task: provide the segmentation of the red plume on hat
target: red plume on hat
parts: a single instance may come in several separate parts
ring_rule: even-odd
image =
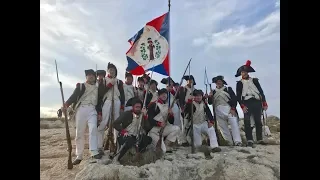
[[[250,67],[251,65],[251,61],[249,60],[247,60],[245,66],[246,66]]]
[[[251,72],[255,72],[255,71],[251,66],[251,61],[249,60],[247,60],[244,66],[243,64],[241,67],[239,67],[235,76],[235,77],[239,77],[240,76],[242,71],[245,71],[249,73]]]

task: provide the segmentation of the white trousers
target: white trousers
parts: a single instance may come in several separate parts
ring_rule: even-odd
[[[175,102],[172,108],[173,113],[174,117],[174,125],[176,125],[180,127],[181,125],[181,118],[180,120],[181,115],[180,110],[177,104]]]
[[[76,135],[75,139],[76,147],[76,151],[77,159],[81,159],[83,158],[83,154],[85,141],[85,132],[87,124],[88,124],[89,130],[89,147],[92,156],[98,154],[97,147],[97,114],[96,110],[94,106],[80,106],[76,113],[76,118],[75,116],[76,122]]]
[[[167,140],[171,142],[175,142],[177,139],[178,134],[179,136],[180,130],[179,126],[173,125],[168,123],[165,127],[163,131],[163,138],[166,137],[166,141]],[[160,127],[154,127],[150,130],[149,135],[152,139],[152,144],[154,148],[155,148],[159,139],[159,137]],[[165,151],[166,150],[162,147],[164,146],[163,141],[161,146],[163,151]]]
[[[213,148],[218,147],[218,144],[216,135],[215,130],[213,126],[209,128],[208,127],[208,122],[206,121],[200,124],[194,124],[193,127],[194,143],[195,147],[198,147],[202,145],[202,138],[201,134],[203,133],[207,135],[208,135],[210,142],[210,147]]]
[[[240,131],[238,123],[238,118],[231,115],[230,111],[231,107],[229,106],[220,105],[215,108],[216,118],[218,122],[218,125],[222,133],[223,138],[229,142],[230,143],[239,143],[243,142],[241,140]],[[231,128],[231,134],[228,125],[228,123],[230,124]]]
[[[183,122],[184,127],[182,128],[184,128],[183,133],[182,131],[179,137],[179,143],[184,143],[188,142],[187,139],[187,138],[190,133],[188,131],[188,134],[186,134],[188,129],[190,126],[190,121],[189,123],[187,118],[184,118],[180,117],[183,119],[184,123]]]
[[[103,146],[105,129],[109,122],[109,120],[111,117],[111,100],[106,100],[103,106],[102,111],[102,120],[98,128],[98,149],[101,150],[102,150]],[[120,115],[120,107],[121,105],[120,100],[114,100],[114,120],[116,120]],[[114,128],[114,137],[115,142],[113,143],[116,143],[117,132]]]

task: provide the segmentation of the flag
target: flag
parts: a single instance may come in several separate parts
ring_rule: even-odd
[[[148,71],[153,70],[153,71],[166,76],[169,76],[169,22],[169,12],[158,17],[149,22],[137,33],[131,38],[128,41],[131,45],[130,49],[128,50],[126,54],[128,65],[126,70],[134,75],[141,75]]]

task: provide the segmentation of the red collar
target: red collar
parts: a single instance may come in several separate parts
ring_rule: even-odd
[[[164,103],[161,99],[158,99],[157,102],[161,104],[165,104]]]

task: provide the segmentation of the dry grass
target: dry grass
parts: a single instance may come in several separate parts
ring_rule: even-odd
[[[75,166],[72,170],[67,170],[67,158],[68,154],[67,149],[67,145],[65,132],[64,123],[58,120],[59,121],[42,120],[40,123],[40,180],[65,180],[74,179],[77,172],[78,172],[83,168],[85,163],[81,163],[79,166]],[[71,139],[73,146],[73,158],[75,158],[75,144],[74,140],[75,134],[75,128],[70,128]],[[84,158],[88,159],[89,155],[88,144],[88,133],[84,136],[86,137],[85,152]]]
[[[40,121],[54,121],[62,119],[61,117],[60,119],[56,117],[49,117],[47,118],[40,118]]]

